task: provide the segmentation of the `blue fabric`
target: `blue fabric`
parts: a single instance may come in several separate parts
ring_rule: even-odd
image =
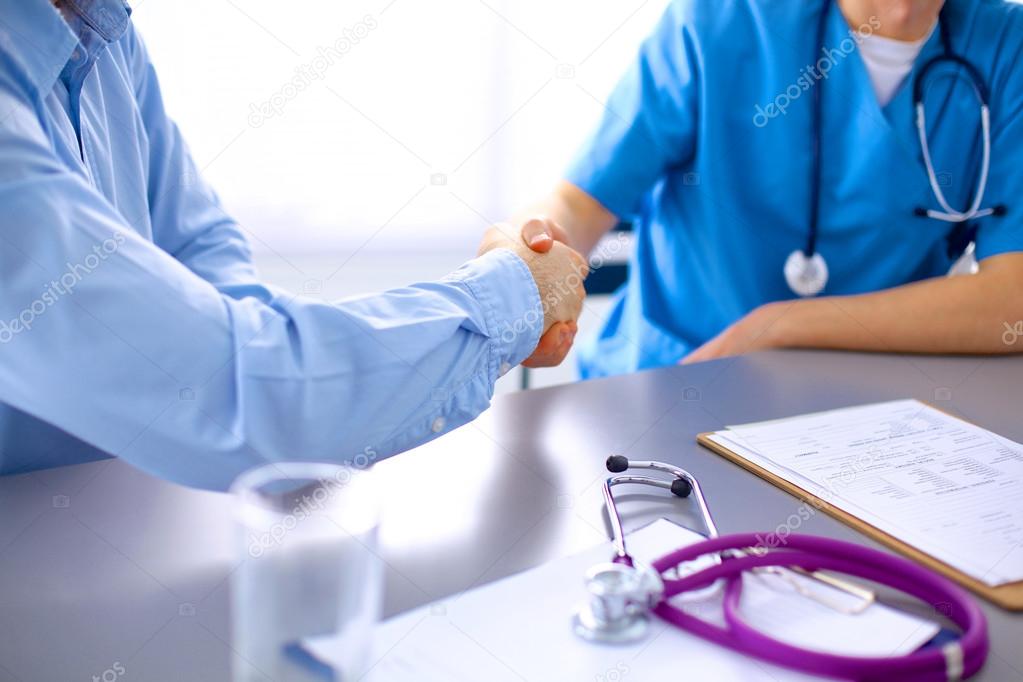
[[[824,53],[815,54],[821,1],[783,0],[674,0],[611,96],[603,120],[565,175],[620,218],[637,218],[637,249],[630,264],[630,279],[616,297],[611,315],[597,338],[580,346],[582,376],[594,377],[675,363],[757,306],[793,297],[783,278],[783,265],[790,252],[805,245],[810,213],[812,88],[823,87],[822,198],[818,249],[828,262],[832,276],[822,295],[844,295],[879,290],[946,273],[954,259],[945,253],[949,224],[913,216],[915,207],[938,208],[929,187],[914,124],[910,76],[888,106],[880,108],[847,23],[834,2],[828,17]],[[985,205],[1007,204],[1009,215],[979,220],[977,259],[1023,249],[1023,80],[1018,67],[1023,53],[1023,7],[996,0],[949,0],[946,9],[954,50],[976,64],[991,88],[993,158]],[[967,82],[936,78],[927,90],[928,131],[939,179],[953,207],[964,209],[972,198],[980,163],[979,109]],[[806,69],[822,57],[834,63],[822,85]],[[915,69],[942,50],[936,30],[918,58]]]
[[[11,472],[116,455],[156,475],[199,487],[224,488],[240,471],[263,462],[287,459],[342,461],[361,455],[379,458],[412,447],[468,421],[487,407],[498,375],[528,356],[537,343],[542,315],[538,292],[526,265],[510,251],[496,250],[441,280],[332,304],[294,297],[258,283],[246,238],[201,178],[176,127],[165,114],[154,69],[121,1],[67,1],[64,20],[47,0],[0,0],[0,471]]]

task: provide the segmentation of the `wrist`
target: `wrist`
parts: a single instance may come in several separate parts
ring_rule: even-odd
[[[772,348],[794,347],[799,345],[800,319],[806,300],[793,300],[767,303],[756,308],[748,317],[752,327],[750,332],[758,336],[757,347],[765,349]]]
[[[483,309],[486,332],[494,341],[498,366],[502,361],[515,366],[532,353],[542,332],[543,314],[540,296],[533,274],[527,264],[513,248],[495,247],[463,265],[452,277],[469,291]]]

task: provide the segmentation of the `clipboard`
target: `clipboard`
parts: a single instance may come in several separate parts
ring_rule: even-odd
[[[765,469],[710,439],[714,432],[706,432],[698,435],[697,442],[702,446],[829,515],[887,547],[929,568],[964,587],[993,604],[1010,611],[1023,611],[1023,580],[993,587],[976,579],[864,521],[852,514],[836,507],[788,480]]]

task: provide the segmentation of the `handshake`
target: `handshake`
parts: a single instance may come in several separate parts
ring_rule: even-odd
[[[518,236],[509,224],[497,225],[486,232],[478,252],[480,256],[496,248],[506,248],[512,251],[526,263],[538,288],[544,316],[542,333],[534,353],[521,364],[527,367],[551,367],[561,363],[571,348],[577,329],[577,324],[585,294],[583,283],[589,271],[586,261],[579,253],[565,244],[564,233],[555,222],[542,217],[527,220]]]

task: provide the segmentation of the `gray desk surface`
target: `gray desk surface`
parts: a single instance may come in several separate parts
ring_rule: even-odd
[[[393,614],[592,546],[606,535],[600,495],[603,459],[612,452],[684,465],[702,480],[722,532],[774,528],[796,509],[795,499],[697,446],[694,435],[724,425],[900,397],[931,401],[1010,438],[1023,441],[1023,358],[938,358],[789,351],[760,354],[506,396],[475,423],[379,466],[389,498],[382,545],[388,566],[386,611]],[[0,479],[0,682],[48,680],[227,680],[233,654],[229,646],[229,576],[235,564],[227,495],[190,490],[152,478],[119,461],[111,460]],[[994,649],[979,680],[1023,680],[1023,617],[987,607]],[[819,514],[802,525],[802,531],[866,543],[859,534]],[[643,515],[676,509],[652,500],[631,503]]]

